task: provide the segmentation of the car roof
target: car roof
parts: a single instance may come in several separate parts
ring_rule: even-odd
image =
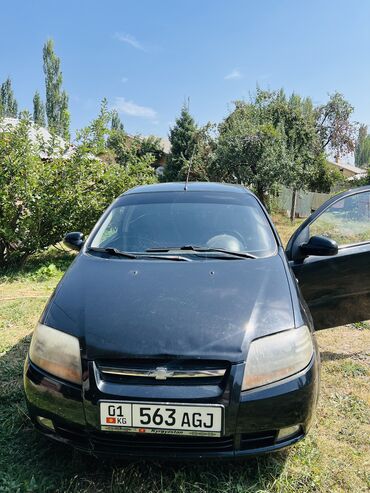
[[[143,185],[135,187],[121,195],[152,192],[176,192],[180,191],[201,192],[224,192],[247,193],[252,194],[249,190],[240,185],[212,182],[188,182],[185,189],[185,182],[169,182],[167,183],[162,183],[147,185]]]

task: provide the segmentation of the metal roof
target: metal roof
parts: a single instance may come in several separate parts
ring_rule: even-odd
[[[223,192],[250,193],[252,193],[241,185],[212,182],[189,182],[187,185],[186,191],[191,192],[208,192],[206,191]],[[137,186],[125,192],[125,194],[153,192],[171,192],[184,191],[185,182],[169,182],[167,183],[163,183]]]

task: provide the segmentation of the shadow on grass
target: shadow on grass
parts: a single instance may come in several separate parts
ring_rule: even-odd
[[[0,277],[9,281],[15,280],[26,277],[33,274],[43,267],[46,267],[52,264],[59,270],[63,272],[67,269],[75,257],[75,253],[54,247],[50,247],[45,251],[32,255],[21,265],[12,265],[0,268]]]
[[[64,445],[50,442],[35,431],[27,415],[22,388],[22,375],[24,359],[28,349],[30,337],[26,337],[0,358],[0,469],[2,473],[0,480],[0,492],[109,492],[184,492],[188,491],[207,492],[247,492],[270,491],[282,472],[287,456],[287,452],[282,452],[267,456],[236,461],[178,462],[158,462],[110,460],[103,461],[76,451]]]
[[[340,360],[345,359],[356,358],[356,356],[364,355],[362,351],[360,351],[352,353],[345,353],[341,352],[339,353],[328,351],[324,351],[320,352],[320,357],[322,362]]]

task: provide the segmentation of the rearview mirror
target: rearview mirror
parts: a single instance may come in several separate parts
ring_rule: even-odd
[[[300,244],[300,250],[303,255],[308,256],[312,255],[313,256],[332,256],[338,254],[338,244],[333,240],[325,236],[312,236],[307,243]]]
[[[80,250],[84,242],[84,234],[80,232],[70,232],[69,234],[68,232],[64,238],[64,242],[66,245],[68,247],[75,250]]]

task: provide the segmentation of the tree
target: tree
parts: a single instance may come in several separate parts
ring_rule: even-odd
[[[130,136],[123,130],[111,130],[107,142],[107,149],[113,152],[115,161],[128,170],[132,169],[132,167],[142,163],[151,167],[150,174],[155,173],[151,165],[161,158],[163,152],[160,141],[157,137],[150,136],[144,138],[140,136]]]
[[[335,174],[327,166],[325,157],[320,140],[318,136],[316,111],[310,98],[303,98],[294,93],[288,98],[282,90],[274,92],[257,90],[256,104],[260,107],[260,111],[266,111],[267,119],[272,121],[274,126],[281,125],[284,131],[286,148],[291,166],[287,171],[284,184],[293,189],[291,212],[291,221],[295,219],[295,214],[298,190],[308,190],[327,191],[332,184]]]
[[[7,78],[2,84],[0,88],[0,98],[1,116],[6,117],[11,117],[16,118],[18,111],[18,105],[13,92],[11,79]]]
[[[190,161],[193,156],[196,146],[198,128],[192,116],[190,115],[188,107],[184,105],[181,110],[180,116],[176,120],[174,127],[170,129],[169,139],[171,143],[171,152],[166,166],[164,172],[164,181],[182,181],[186,176],[183,171],[189,166]]]
[[[190,162],[185,161],[180,171],[179,176],[183,179],[189,178],[189,181],[210,181],[212,173],[212,167],[214,162],[217,145],[214,135],[215,124],[208,123],[202,127],[198,127],[195,136],[196,145]]]
[[[45,120],[45,110],[44,105],[41,99],[40,95],[38,91],[36,91],[33,100],[33,119],[34,123],[40,126],[44,127],[46,123]]]
[[[355,164],[360,167],[365,167],[369,166],[370,162],[370,137],[367,132],[367,125],[360,125],[357,139],[355,149]]]
[[[124,131],[124,126],[118,114],[117,110],[113,110],[111,114],[111,130],[116,131]]]
[[[325,105],[315,107],[310,98],[302,98],[296,94],[286,97],[284,91],[264,91],[258,88],[251,102],[237,101],[234,110],[219,127],[219,136],[214,169],[217,178],[232,180],[253,187],[262,201],[273,191],[276,185],[286,185],[293,189],[291,216],[294,220],[297,190],[328,190],[337,177],[327,166],[325,155],[326,151],[334,152],[337,157],[354,149],[353,139],[355,126],[350,120],[353,108],[339,93],[334,94]],[[282,160],[273,164],[273,158]],[[256,161],[254,165],[251,159],[251,154]]]
[[[333,152],[336,159],[343,155],[353,152],[355,148],[355,138],[357,127],[355,123],[351,122],[351,117],[354,110],[353,106],[347,101],[344,98],[340,93],[336,92],[330,96],[329,100],[326,104],[316,107],[316,118],[317,132],[321,142],[321,147],[323,151],[329,151]]]
[[[140,144],[137,138],[131,137],[123,130],[111,130],[107,142],[107,148],[111,150],[114,154],[116,162],[124,167],[128,167],[129,163],[134,155],[136,158]]]
[[[68,142],[70,139],[70,115],[69,111],[68,106],[69,99],[66,91],[62,91],[60,99],[60,121],[59,125],[60,131],[59,135]]]
[[[234,109],[219,126],[219,135],[214,163],[211,176],[219,181],[225,181],[242,184],[253,188],[256,194],[264,204],[268,205],[268,195],[273,189],[276,184],[284,182],[287,171],[292,167],[286,147],[284,130],[280,124],[275,127],[270,119],[269,121],[267,111],[252,101],[248,103],[241,101],[237,101]]]
[[[139,141],[138,155],[143,156],[150,153],[153,157],[153,162],[160,161],[163,157],[164,153],[162,144],[161,139],[152,135],[145,137],[139,137],[140,143]]]
[[[54,51],[54,43],[50,38],[45,44],[43,50],[43,68],[45,76],[46,96],[46,112],[48,123],[48,127],[50,131],[62,137],[67,140],[69,140],[69,128],[70,118],[68,108],[68,97],[65,91],[62,91],[62,74],[60,70],[60,60],[56,55]]]
[[[87,127],[77,132],[77,140],[80,146],[84,151],[92,154],[98,156],[106,151],[107,147],[107,139],[110,134],[109,123],[111,119],[111,115],[108,109],[108,103],[106,98],[104,98],[101,103],[100,111],[98,117],[91,122]]]

